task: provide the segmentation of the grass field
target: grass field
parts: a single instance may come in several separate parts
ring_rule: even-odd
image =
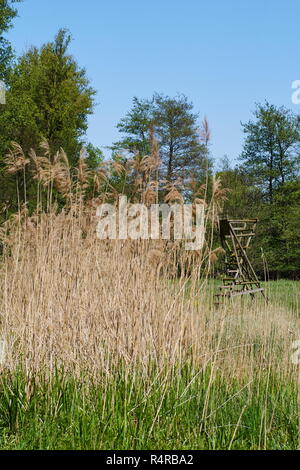
[[[262,282],[262,286],[265,288],[265,293],[269,299],[271,304],[277,306],[281,306],[289,311],[294,312],[295,315],[300,317],[300,281],[284,280],[282,279],[277,281]],[[213,296],[219,285],[221,285],[221,280],[214,280],[210,279],[207,283],[207,287],[205,288],[206,294],[211,305],[213,304]],[[243,301],[247,304],[247,299],[243,297]]]
[[[116,372],[96,385],[83,380],[75,380],[57,372],[50,381],[39,378],[39,384],[32,383],[32,396],[28,401],[27,380],[21,373],[2,377],[0,394],[1,402],[0,415],[1,449],[217,449],[298,449],[298,425],[297,388],[291,379],[273,375],[270,370],[258,372],[253,381],[238,381],[208,368],[205,372],[193,370],[190,366],[161,370],[159,377],[155,366],[147,379],[136,370],[129,377],[121,364]]]
[[[162,246],[95,242],[92,228],[82,237],[82,227],[72,215],[43,215],[38,224],[28,222],[9,231],[0,271],[1,293],[1,337],[5,342],[5,350],[2,358],[0,388],[0,449],[299,449],[299,370],[291,360],[293,341],[300,339],[299,316],[299,283],[288,281],[271,282],[265,286],[270,300],[268,305],[258,296],[253,302],[246,298],[238,299],[218,310],[213,307],[213,295],[218,283],[201,276],[201,261],[188,277],[177,278],[172,267],[173,253],[167,258]]]

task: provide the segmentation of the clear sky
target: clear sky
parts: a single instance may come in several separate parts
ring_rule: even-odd
[[[233,161],[241,151],[243,139],[240,122],[245,122],[250,118],[256,102],[268,101],[277,105],[285,105],[300,114],[300,106],[291,103],[291,82],[300,78],[300,0],[67,0],[25,0],[19,7],[19,15],[9,36],[18,55],[32,45],[40,45],[53,39],[58,29],[64,26],[71,31],[73,38],[70,51],[81,66],[85,67],[93,87],[97,90],[97,104],[94,115],[89,119],[88,140],[100,147],[107,146],[119,138],[116,125],[130,107],[133,95],[142,98],[150,97],[155,91],[171,96],[181,93],[186,94],[202,117],[207,114],[212,131],[212,152],[216,161],[226,153]]]

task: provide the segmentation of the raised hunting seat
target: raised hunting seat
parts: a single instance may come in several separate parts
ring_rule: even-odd
[[[251,219],[233,220],[225,218],[219,220],[220,237],[222,246],[225,251],[225,267],[226,275],[223,279],[223,284],[219,287],[220,292],[215,295],[216,299],[215,306],[220,305],[225,299],[229,299],[233,297],[248,294],[253,298],[256,293],[261,293],[266,300],[263,288],[258,278],[248,257],[247,252],[252,239],[255,235],[256,227],[258,219]]]

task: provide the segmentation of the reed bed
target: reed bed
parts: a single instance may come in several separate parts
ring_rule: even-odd
[[[211,229],[224,194],[217,181],[206,213],[207,241],[202,253],[188,253],[172,241],[118,240],[99,240],[96,235],[95,200],[85,201],[81,188],[70,198],[70,185],[62,185],[70,203],[60,210],[53,202],[51,177],[45,187],[51,200],[45,210],[40,207],[30,216],[26,207],[2,225],[2,251],[0,270],[0,336],[4,345],[1,358],[0,407],[0,431],[2,448],[167,448],[256,448],[298,448],[298,421],[299,387],[298,366],[291,361],[291,344],[300,337],[298,316],[294,311],[271,299],[268,304],[258,297],[255,301],[237,300],[218,310],[214,307],[209,273],[219,251],[213,250]],[[38,204],[44,199],[40,193]]]

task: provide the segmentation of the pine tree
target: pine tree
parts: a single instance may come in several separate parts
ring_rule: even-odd
[[[192,177],[200,179],[211,167],[211,161],[209,157],[208,146],[209,135],[207,127],[204,141],[198,127],[198,115],[193,112],[193,106],[183,94],[172,98],[155,93],[151,100],[141,100],[134,98],[132,108],[117,126],[120,132],[124,134],[123,139],[113,145],[113,150],[124,151],[142,156],[149,154],[151,145],[151,130],[153,130],[158,143],[161,163],[160,175],[170,181],[174,181],[179,178],[186,179]]]

